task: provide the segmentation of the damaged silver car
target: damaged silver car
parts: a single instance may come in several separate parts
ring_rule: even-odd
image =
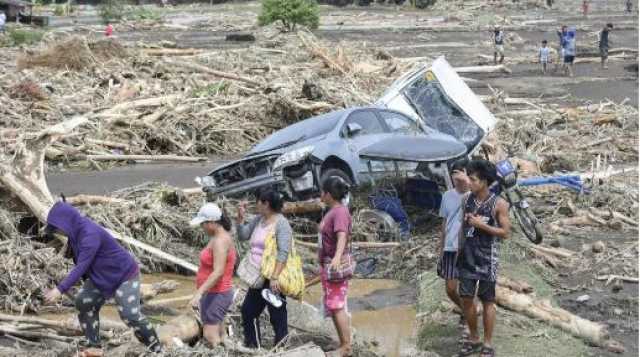
[[[329,176],[338,176],[355,185],[362,185],[383,177],[419,175],[450,187],[447,163],[474,152],[495,125],[496,119],[442,56],[435,60],[430,67],[425,66],[406,74],[394,82],[373,106],[352,108],[332,112],[301,121],[275,132],[254,147],[241,159],[216,168],[201,180],[211,200],[220,195],[241,196],[265,186],[275,186],[290,200],[302,200],[317,196],[321,182]]]

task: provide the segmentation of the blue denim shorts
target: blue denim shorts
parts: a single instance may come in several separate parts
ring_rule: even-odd
[[[200,301],[200,316],[203,324],[208,325],[216,325],[221,323],[224,319],[229,308],[233,302],[233,295],[234,297],[233,288],[225,292],[217,293],[208,292],[203,295]]]

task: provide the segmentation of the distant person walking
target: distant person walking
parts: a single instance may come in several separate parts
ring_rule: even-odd
[[[631,0],[626,0],[625,3],[625,9],[627,13],[632,13],[633,9],[633,1]]]
[[[609,48],[609,36],[610,32],[613,28],[613,24],[607,23],[599,35],[599,49],[601,60],[601,65],[602,69],[607,69],[607,63]]]
[[[108,23],[105,30],[105,36],[107,37],[111,37],[113,34],[113,28],[112,24]]]
[[[546,74],[547,70],[547,65],[551,60],[550,53],[550,49],[547,45],[547,40],[543,40],[541,44],[541,46],[538,51],[538,58],[539,62],[541,65],[543,74]]]
[[[5,13],[2,11],[0,11],[0,32],[4,34],[5,33],[6,17]]]
[[[588,15],[589,7],[589,2],[587,0],[583,0],[582,4],[582,8],[583,16],[587,17],[586,16]]]
[[[573,67],[577,49],[576,48],[576,35],[575,28],[567,32],[566,40],[564,50],[564,59],[565,73],[572,77],[574,76],[574,72]]]
[[[502,31],[500,26],[496,25],[493,32],[494,48],[494,64],[498,64],[498,63],[502,64],[504,59],[504,31]],[[498,56],[500,56],[499,62],[498,60]]]
[[[562,65],[563,71],[564,69],[564,48],[566,43],[567,27],[566,25],[563,25],[559,31],[557,31],[557,35],[559,40],[558,52],[558,56],[556,64],[554,71],[557,71],[558,67]]]
[[[457,262],[457,266],[459,270],[459,293],[462,299],[464,315],[470,331],[469,340],[464,342],[461,350],[458,356],[467,356],[480,352],[480,357],[495,357],[495,350],[492,343],[492,338],[496,317],[495,313],[496,283],[498,274],[499,258],[499,246],[502,241],[509,238],[511,226],[509,218],[508,203],[497,195],[491,192],[489,188],[497,179],[496,166],[489,162],[484,160],[471,161],[467,166],[467,172],[469,179],[469,186],[471,193],[465,196],[462,206],[464,219],[462,224]],[[481,300],[483,307],[484,342],[480,340],[477,321],[477,312],[474,302],[476,296]]]

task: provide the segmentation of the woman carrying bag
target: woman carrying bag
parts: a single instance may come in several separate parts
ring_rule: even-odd
[[[257,195],[256,208],[259,214],[246,224],[245,222],[245,205],[241,204],[238,210],[237,229],[239,240],[249,240],[249,250],[238,268],[238,275],[249,287],[241,311],[245,346],[258,349],[261,338],[260,333],[259,316],[267,306],[269,313],[270,321],[275,333],[274,346],[287,336],[288,330],[286,300],[281,291],[279,278],[287,263],[293,238],[292,231],[288,221],[281,213],[283,202],[281,195],[273,189],[268,188],[260,191]],[[275,238],[276,248],[275,265],[270,276],[263,278],[261,271],[265,249],[269,239]]]
[[[319,235],[320,245],[319,256],[323,294],[323,304],[325,317],[331,317],[338,334],[340,345],[338,352],[340,356],[351,356],[351,334],[347,309],[347,300],[348,282],[351,278],[355,269],[355,264],[351,255],[351,245],[352,219],[348,209],[342,202],[347,196],[350,187],[343,179],[333,176],[324,181],[322,185],[321,199],[330,209],[321,222],[319,228]]]

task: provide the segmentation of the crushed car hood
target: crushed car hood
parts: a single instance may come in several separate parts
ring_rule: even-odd
[[[380,141],[365,148],[361,151],[359,156],[363,158],[401,161],[424,162],[435,162],[448,160],[465,154],[467,150],[466,146],[460,142],[446,135],[436,133],[426,136],[394,136]]]

